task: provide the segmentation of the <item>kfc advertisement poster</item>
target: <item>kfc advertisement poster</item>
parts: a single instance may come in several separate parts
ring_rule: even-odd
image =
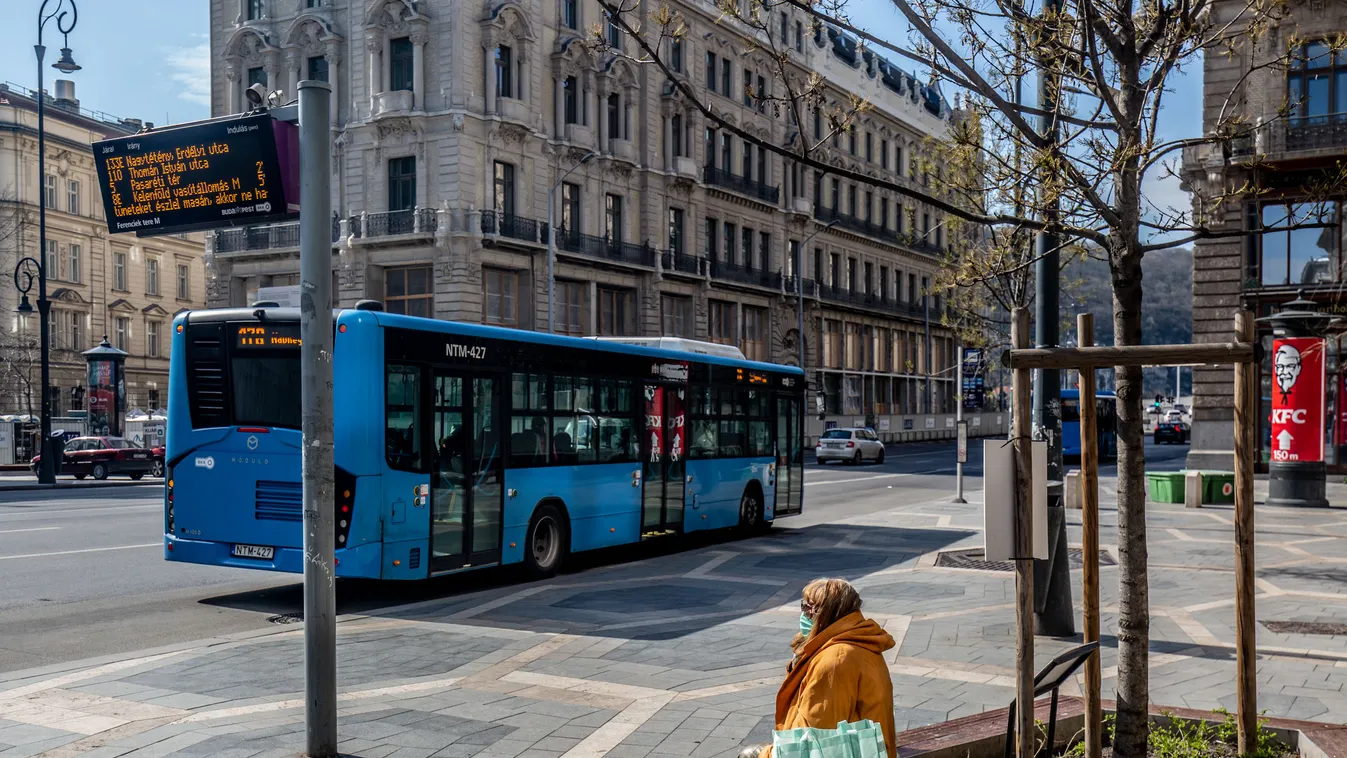
[[[1273,341],[1271,440],[1271,459],[1277,462],[1319,462],[1324,460],[1324,418],[1326,393],[1325,372],[1325,340],[1318,338],[1280,338]]]

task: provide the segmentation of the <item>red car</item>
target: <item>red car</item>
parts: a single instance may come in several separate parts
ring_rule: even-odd
[[[155,469],[155,460],[152,451],[136,446],[124,438],[114,437],[77,437],[66,442],[60,473],[74,475],[77,480],[90,475],[101,481],[111,475],[126,475],[136,481]],[[33,457],[30,468],[36,474],[41,455]]]

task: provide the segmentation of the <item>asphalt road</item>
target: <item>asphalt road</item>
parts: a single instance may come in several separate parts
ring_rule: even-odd
[[[301,586],[293,575],[163,562],[161,490],[153,485],[49,492],[0,492],[0,671],[10,671],[267,627],[269,618],[302,609]],[[919,502],[954,494],[954,444],[945,442],[891,446],[884,465],[807,465],[805,514],[781,522],[783,528],[800,527],[889,508],[898,503]],[[513,571],[503,570],[453,576],[414,585],[348,581],[339,585],[339,610],[353,612],[478,589],[519,578]],[[683,545],[649,545],[582,556],[572,570],[605,563],[639,560]],[[1147,446],[1148,469],[1181,469],[1188,446]],[[970,492],[981,487],[981,443],[970,442],[966,487]],[[1102,484],[1115,473],[1111,467],[1101,467]],[[697,537],[702,544],[731,536]]]

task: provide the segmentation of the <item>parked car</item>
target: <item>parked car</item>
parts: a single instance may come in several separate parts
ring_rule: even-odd
[[[1154,443],[1159,444],[1163,442],[1168,444],[1172,443],[1185,444],[1188,440],[1190,432],[1190,426],[1180,421],[1171,421],[1167,420],[1157,425],[1154,435]]]
[[[126,475],[137,481],[154,469],[154,460],[152,451],[135,445],[126,439],[118,437],[77,437],[65,443],[61,467],[61,474],[72,474],[79,480],[91,475],[95,479],[102,480],[111,475]],[[32,457],[31,468],[36,475],[41,455]]]
[[[165,446],[151,448],[152,460],[153,464],[150,472],[150,476],[155,477],[163,477],[165,472]]]
[[[816,446],[816,459],[820,464],[835,460],[859,464],[866,460],[882,463],[885,457],[884,444],[873,431],[863,428],[835,428],[824,431]]]

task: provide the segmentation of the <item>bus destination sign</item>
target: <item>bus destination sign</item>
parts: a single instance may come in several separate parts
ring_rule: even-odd
[[[295,348],[301,346],[301,341],[298,324],[272,325],[260,324],[237,325],[236,332],[237,339],[236,346],[240,348],[260,348],[264,349],[283,348]]]
[[[266,113],[135,134],[94,143],[93,147],[109,231],[113,233],[135,232],[139,237],[278,220],[298,213],[298,145],[296,124],[276,121]]]

